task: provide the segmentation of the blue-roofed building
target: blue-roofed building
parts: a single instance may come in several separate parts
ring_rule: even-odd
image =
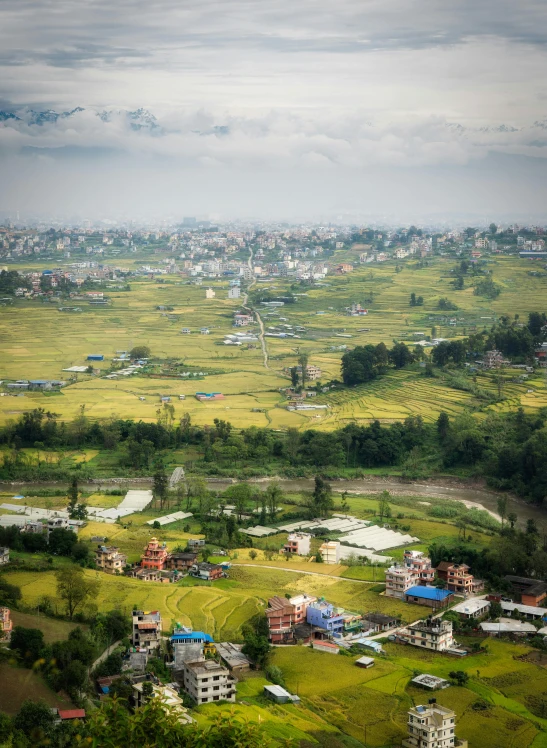
[[[454,602],[454,593],[451,591],[429,586],[414,586],[405,591],[405,600],[408,602],[423,605],[436,609],[446,607]]]
[[[332,604],[322,599],[312,603],[307,607],[306,614],[306,620],[308,624],[323,629],[332,634],[343,632],[344,622],[344,617],[342,613],[336,613]]]
[[[90,354],[87,356],[87,360],[92,361],[103,361],[104,359],[104,355],[102,354]]]
[[[194,631],[184,628],[176,628],[171,638],[171,642],[175,642],[180,644],[191,643],[201,643],[199,644],[213,643],[213,638],[209,634],[199,631]]]
[[[194,631],[190,628],[178,624],[174,629],[171,639],[171,644],[173,651],[175,665],[174,666],[175,671],[183,670],[186,662],[199,662],[205,660],[205,653],[215,653],[216,650],[213,639],[210,635],[201,631]]]

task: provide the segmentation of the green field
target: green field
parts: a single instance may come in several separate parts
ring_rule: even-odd
[[[44,641],[47,643],[68,639],[69,632],[78,626],[65,621],[48,618],[43,615],[33,615],[15,610],[11,610],[11,616],[14,626],[19,626],[27,628],[36,628],[42,631],[44,635]]]
[[[14,663],[0,662],[0,706],[0,710],[12,716],[18,712],[23,702],[29,698],[38,701],[44,701],[48,706],[69,709],[73,707],[72,703],[65,697],[52,691],[37,673],[29,669],[17,667]]]
[[[519,314],[523,320],[529,311],[542,309],[547,289],[547,278],[529,275],[530,264],[515,257],[490,257],[487,263],[503,292],[493,302],[474,295],[471,287],[457,293],[451,287],[453,259],[438,257],[428,260],[430,266],[420,269],[415,261],[400,262],[401,272],[397,273],[393,262],[357,269],[347,276],[327,276],[327,284],[320,288],[306,288],[296,304],[286,305],[282,313],[292,325],[307,328],[300,340],[267,338],[271,368],[264,368],[260,348],[230,347],[222,345],[223,335],[232,332],[232,315],[241,305],[227,298],[228,282],[213,281],[216,299],[205,300],[205,286],[198,287],[174,277],[161,284],[145,279],[131,280],[131,292],[111,291],[111,307],[84,307],[81,314],[67,315],[46,302],[16,300],[13,306],[3,308],[3,343],[0,353],[0,371],[4,378],[69,378],[62,368],[85,364],[88,353],[103,353],[106,361],[97,365],[104,372],[117,350],[127,350],[137,343],[148,345],[159,359],[177,358],[193,369],[211,372],[205,379],[150,378],[136,375],[111,381],[82,373],[60,394],[27,393],[0,398],[0,421],[5,421],[37,406],[53,410],[66,420],[74,417],[82,404],[91,418],[119,417],[155,421],[160,395],[172,395],[177,419],[188,411],[196,424],[210,424],[215,417],[227,419],[237,428],[250,426],[339,428],[350,421],[367,422],[376,418],[388,422],[416,413],[431,421],[442,408],[455,415],[482,405],[471,393],[453,389],[442,379],[425,379],[419,367],[402,372],[394,372],[366,386],[323,396],[318,401],[332,406],[328,411],[287,412],[278,389],[289,384],[281,369],[295,363],[298,348],[323,370],[322,381],[340,377],[340,351],[330,350],[335,346],[384,342],[390,346],[395,338],[411,344],[414,331],[429,334],[434,324],[439,337],[451,338],[467,334],[473,324],[479,329],[490,326],[503,313]],[[504,410],[519,404],[530,410],[547,405],[545,377],[542,373],[523,385],[507,383],[506,400],[495,408]],[[444,295],[458,304],[456,327],[443,324],[436,303]],[[373,294],[366,318],[348,317],[344,308]],[[226,400],[200,404],[192,395],[202,389],[224,392]],[[424,307],[410,308],[408,301],[411,290],[424,297]],[[158,305],[174,306],[175,322],[156,309]],[[275,285],[280,293],[289,290],[290,281],[276,278]],[[479,386],[493,392],[494,384],[486,377],[479,377]],[[357,253],[344,252],[340,259],[356,260]],[[190,327],[192,335],[180,335],[181,327]],[[266,328],[277,320],[263,316]],[[198,333],[203,325],[210,329],[209,336]]]

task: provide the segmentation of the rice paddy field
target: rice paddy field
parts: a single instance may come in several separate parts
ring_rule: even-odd
[[[547,671],[544,666],[529,660],[530,648],[525,645],[487,639],[487,651],[455,662],[450,656],[428,653],[414,647],[387,643],[385,655],[375,657],[374,667],[365,670],[355,667],[356,658],[317,652],[308,647],[276,647],[272,662],[281,669],[288,691],[299,694],[301,705],[272,705],[261,693],[267,681],[252,673],[238,684],[238,703],[234,705],[209,705],[198,709],[198,722],[207,722],[221,709],[263,724],[268,735],[279,740],[290,738],[298,745],[304,731],[305,746],[311,745],[392,748],[399,745],[406,734],[407,710],[412,706],[426,703],[432,695],[442,705],[455,710],[457,717],[456,736],[468,740],[470,748],[543,748],[547,743],[547,720],[529,709],[530,695],[544,699],[547,694]],[[450,670],[463,669],[471,678],[465,687],[451,686],[447,690],[428,692],[413,686],[410,681],[416,674],[424,672],[448,679]]]
[[[267,338],[269,368],[264,367],[260,347],[224,346],[223,336],[232,332],[233,314],[241,304],[227,298],[228,284],[221,280],[195,287],[179,277],[167,278],[165,284],[143,279],[131,280],[131,291],[108,291],[112,301],[108,307],[91,307],[82,302],[82,313],[60,313],[54,304],[16,299],[13,306],[3,307],[0,329],[0,377],[6,379],[29,378],[69,378],[63,368],[85,364],[88,353],[103,353],[106,361],[96,364],[104,373],[118,350],[128,350],[136,344],[148,345],[156,358],[181,360],[195,371],[204,371],[208,376],[196,379],[132,376],[109,381],[97,375],[80,374],[59,394],[28,393],[0,398],[0,423],[38,406],[58,412],[63,419],[74,418],[83,404],[90,418],[120,417],[153,421],[162,395],[172,395],[176,419],[188,411],[196,424],[211,423],[215,417],[229,420],[236,428],[257,426],[335,429],[351,421],[365,423],[376,418],[387,423],[416,413],[431,421],[442,408],[453,415],[482,406],[471,393],[452,388],[442,379],[426,379],[419,367],[392,373],[366,386],[324,395],[316,401],[331,406],[327,411],[287,412],[279,389],[289,383],[282,369],[295,364],[298,350],[308,352],[311,362],[321,367],[324,381],[340,377],[341,346],[404,340],[410,345],[420,331],[429,335],[434,325],[438,337],[463,337],[473,327],[489,327],[502,313],[519,314],[523,321],[529,311],[543,310],[547,277],[530,275],[530,263],[515,257],[491,257],[487,262],[503,292],[493,302],[474,295],[471,286],[458,293],[451,288],[455,260],[441,257],[431,258],[428,267],[419,268],[416,261],[399,262],[400,273],[393,262],[359,268],[356,252],[343,252],[334,259],[356,262],[356,271],[346,276],[328,276],[320,287],[303,288],[296,304],[286,305],[275,317],[263,312],[266,329],[280,323],[279,316],[307,331],[298,339]],[[528,411],[547,405],[547,387],[543,373],[522,384],[506,383],[504,403],[492,407],[503,410],[521,405]],[[440,297],[447,297],[458,305],[455,327],[442,321],[437,305]],[[199,390],[224,392],[225,400],[201,404],[192,396]],[[358,318],[347,316],[345,308],[357,301],[369,308],[369,315]],[[411,292],[424,296],[424,307],[411,308],[408,300]],[[282,293],[289,291],[289,280],[277,279],[271,283]],[[486,376],[478,384],[487,391],[495,386]],[[205,290],[210,285],[217,297],[205,300]],[[158,306],[173,306],[169,318]],[[183,326],[192,329],[191,335],[180,334]],[[208,327],[210,335],[199,334],[201,327]]]

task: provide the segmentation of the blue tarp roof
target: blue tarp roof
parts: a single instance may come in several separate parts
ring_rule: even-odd
[[[171,638],[171,641],[187,641],[189,642],[196,641],[213,642],[214,640],[210,635],[200,631],[193,631],[191,632],[174,632]]]
[[[426,599],[440,601],[453,594],[452,592],[434,587],[422,586],[415,586],[407,590],[405,594],[407,596],[420,597]]]

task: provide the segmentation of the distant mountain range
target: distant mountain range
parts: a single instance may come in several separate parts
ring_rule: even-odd
[[[106,123],[112,122],[117,119],[124,119],[129,127],[135,131],[147,131],[155,135],[160,135],[177,129],[168,130],[159,124],[155,116],[149,111],[143,108],[135,110],[106,110],[100,111],[78,107],[68,111],[57,112],[51,109],[40,111],[28,108],[12,111],[0,111],[0,123],[19,129],[26,127],[42,127],[62,121],[68,121],[86,111]],[[216,125],[202,130],[193,130],[194,133],[201,135],[227,136],[231,129],[226,125]]]

